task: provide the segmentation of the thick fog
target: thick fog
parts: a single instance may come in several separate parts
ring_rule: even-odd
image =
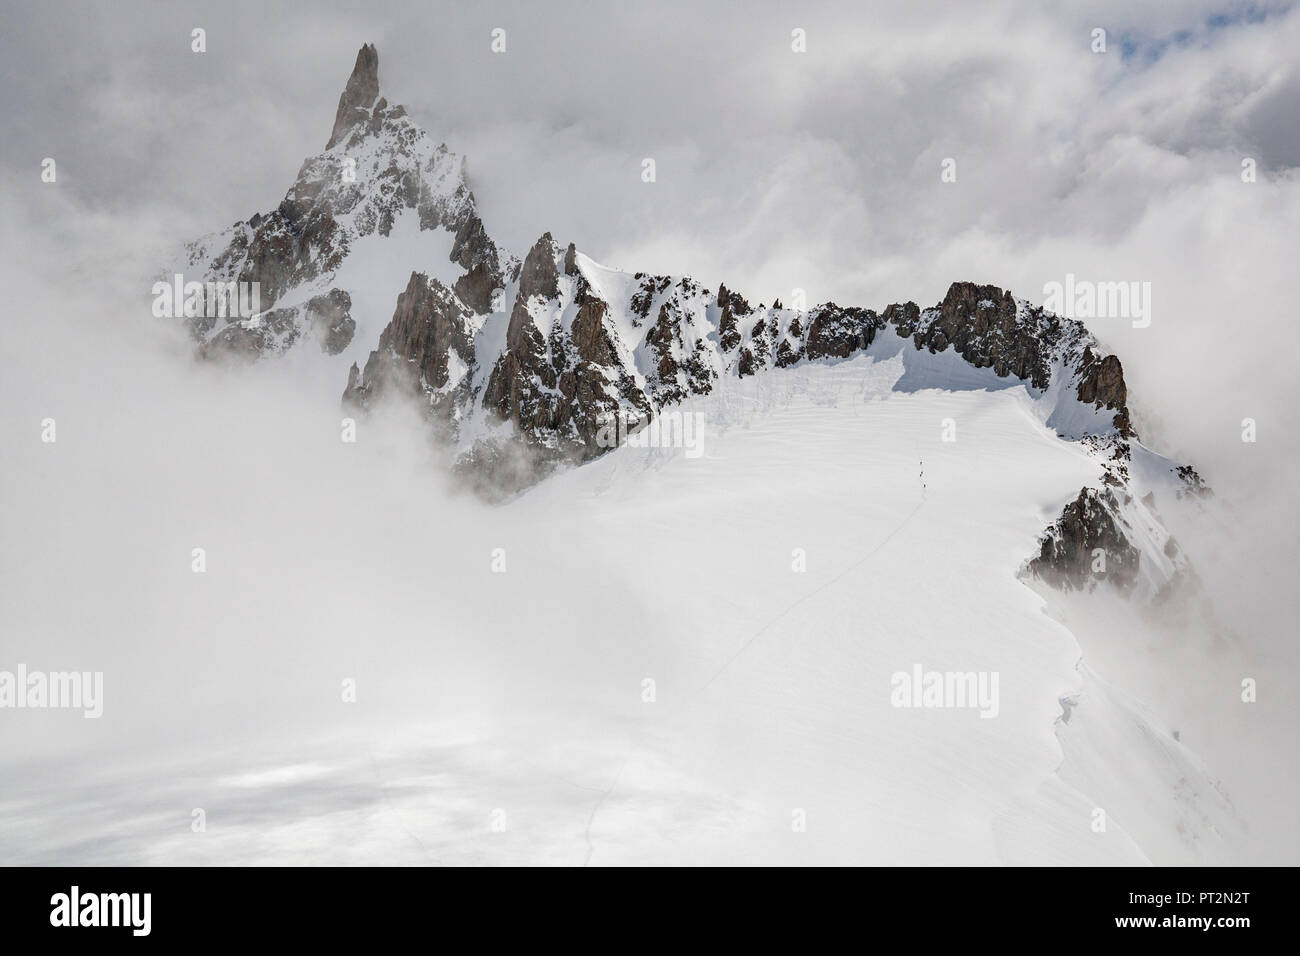
[[[322,149],[357,46],[378,44],[382,93],[467,160],[487,229],[521,254],[543,230],[617,268],[690,274],[768,302],[803,287],[809,300],[880,308],[892,301],[937,302],[955,279],[994,283],[1038,303],[1045,284],[1066,277],[1152,283],[1151,326],[1110,318],[1089,325],[1123,361],[1137,430],[1152,449],[1195,465],[1217,494],[1205,518],[1175,528],[1249,674],[1188,670],[1189,687],[1258,678],[1267,724],[1240,741],[1235,773],[1278,783],[1279,801],[1253,800],[1268,834],[1295,788],[1294,719],[1281,707],[1295,682],[1297,398],[1293,271],[1300,231],[1300,12],[1281,4],[983,4],[790,7],[597,9],[584,4],[324,6],[313,11],[234,4],[4,4],[0,261],[8,300],[0,331],[0,663],[105,672],[105,717],[9,712],[0,723],[0,769],[22,800],[126,760],[238,762],[239,752],[291,764],[301,743],[465,714],[524,727],[536,747],[569,721],[619,728],[636,700],[611,689],[638,681],[646,658],[671,668],[654,595],[595,587],[582,540],[618,531],[581,526],[580,516],[490,507],[452,487],[418,423],[395,413],[362,423],[356,444],[339,441],[341,408],[305,394],[270,364],[240,370],[194,363],[184,337],[149,315],[151,279],[181,241],[277,205],[303,158]],[[489,573],[494,548],[539,570],[527,575]],[[208,53],[190,53],[191,28],[207,29]],[[356,680],[357,706],[339,708],[343,681]],[[636,649],[610,642],[636,618]],[[57,159],[57,183],[40,181],[42,158]],[[494,27],[507,29],[507,53],[489,51]],[[791,30],[806,30],[807,53],[791,51]],[[1107,52],[1091,51],[1095,27],[1107,29]],[[656,159],[656,182],[640,179],[645,157]],[[940,180],[946,158],[956,159],[956,182]],[[1255,421],[1257,441],[1242,441],[1243,419]],[[204,549],[205,573],[193,573],[193,549]]]

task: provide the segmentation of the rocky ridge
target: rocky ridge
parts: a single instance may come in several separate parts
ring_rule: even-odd
[[[938,304],[894,303],[879,311],[828,302],[805,310],[756,304],[722,284],[715,292],[690,278],[611,270],[544,233],[520,261],[491,239],[476,209],[460,158],[432,140],[379,94],[377,51],[363,46],[341,98],[326,151],[306,161],[280,206],[188,246],[185,272],[210,280],[260,281],[267,308],[253,320],[188,319],[203,356],[272,357],[313,339],[326,354],[338,354],[353,341],[352,295],[333,283],[355,242],[368,235],[388,236],[401,216],[414,214],[421,229],[449,233],[455,280],[412,271],[373,350],[349,369],[342,399],[347,408],[364,413],[393,398],[418,402],[437,437],[457,448],[458,470],[482,491],[501,495],[537,482],[561,464],[581,464],[609,450],[598,438],[601,428],[619,417],[635,430],[669,407],[712,391],[724,378],[759,375],[800,363],[847,360],[869,349],[880,336],[893,336],[936,355],[950,349],[971,366],[1021,383],[1039,402],[1046,424],[1067,440],[1083,442],[1100,465],[1100,487],[1085,487],[1041,537],[1039,553],[1027,561],[1024,571],[1057,588],[1091,588],[1104,581],[1124,592],[1156,595],[1186,571],[1186,562],[1128,472],[1134,455],[1178,493],[1207,493],[1195,471],[1160,458],[1142,446],[1132,425],[1122,365],[1079,322],[1058,317],[995,286],[956,281]],[[1106,554],[1105,572],[1095,571],[1097,549]]]
[[[452,236],[450,259],[462,272],[455,283],[458,296],[481,314],[490,309],[492,295],[518,267],[518,262],[488,237],[466,179],[464,161],[415,125],[400,105],[391,105],[379,94],[378,55],[373,45],[362,46],[339,104],[325,151],[306,160],[279,206],[186,245],[179,271],[203,281],[258,282],[264,311],[257,317],[216,318],[205,314],[187,319],[206,356],[233,354],[256,357],[283,352],[325,322],[329,335],[316,337],[324,350],[335,354],[350,341],[350,290],[331,284],[357,241],[372,235],[388,237],[398,219],[410,211],[418,217],[419,230],[443,230]],[[322,300],[316,303],[295,301],[292,308],[277,308],[277,304],[302,299],[309,290]]]

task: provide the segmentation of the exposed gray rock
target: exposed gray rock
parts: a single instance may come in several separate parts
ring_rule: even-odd
[[[379,93],[377,48],[371,44],[366,44],[359,50],[352,73],[340,98],[333,130],[325,149],[330,149],[343,138],[345,134],[358,124],[367,123],[370,119],[370,109],[375,103]]]
[[[554,298],[558,293],[558,271],[556,263],[557,245],[548,231],[539,238],[524,260],[519,279],[519,301],[525,303],[534,295],[545,298]]]
[[[518,268],[518,263],[488,237],[465,179],[463,161],[411,123],[404,109],[379,96],[377,51],[371,44],[362,47],[340,101],[327,151],[305,161],[279,207],[189,244],[180,270],[189,280],[259,282],[263,308],[272,309],[291,290],[328,295],[351,292],[334,282],[354,243],[361,237],[390,234],[399,217],[414,210],[421,229],[444,229],[454,234],[450,259],[466,270],[451,285],[464,304],[480,315],[491,310],[493,295]],[[244,353],[279,354],[301,338],[302,328],[289,335],[251,328],[220,330],[208,316],[186,320],[205,355]],[[355,326],[340,317],[326,320],[324,341],[327,352],[345,348]],[[297,319],[311,323],[310,310],[298,310]],[[335,315],[335,304],[316,310]],[[219,332],[223,342],[208,343]]]
[[[725,285],[720,285],[716,301],[721,311],[719,322],[719,343],[722,350],[728,352],[736,348],[740,343],[739,318],[751,314],[752,310],[743,297],[728,290]]]
[[[307,318],[324,351],[332,355],[340,354],[351,342],[357,325],[350,315],[351,297],[348,292],[333,288],[328,294],[312,298],[306,305]]]
[[[485,415],[495,437],[460,450],[460,468],[483,487],[515,489],[540,478],[562,463],[585,461],[609,449],[597,436],[615,418],[637,427],[672,406],[712,391],[723,377],[750,377],[812,361],[848,360],[891,330],[918,350],[954,353],[971,366],[1111,412],[1078,438],[1104,467],[1101,489],[1084,489],[1046,534],[1030,570],[1058,588],[1090,583],[1092,550],[1106,550],[1109,580],[1122,590],[1131,588],[1141,560],[1119,515],[1128,505],[1131,428],[1123,366],[1077,322],[1052,315],[994,286],[956,281],[932,308],[899,302],[877,311],[828,303],[803,311],[755,305],[722,284],[714,296],[691,279],[636,273],[631,283],[592,273],[572,242],[562,247],[546,232],[520,261],[494,242],[478,214],[461,159],[432,141],[379,93],[377,51],[369,43],[361,49],[340,101],[326,152],[307,160],[279,206],[187,247],[191,278],[260,282],[264,314],[255,322],[188,319],[203,356],[254,358],[282,353],[309,333],[329,355],[347,350],[356,333],[352,296],[336,275],[359,238],[389,235],[400,218],[414,210],[420,228],[451,232],[450,261],[461,269],[444,283],[414,272],[373,352],[349,370],[344,399],[352,407],[371,409],[384,395],[417,400],[442,437],[459,442],[463,423]],[[1209,494],[1195,470],[1183,466],[1181,495]],[[1163,557],[1182,556],[1170,539]],[[354,180],[342,173],[359,163]]]
[[[371,352],[361,373],[353,364],[343,398],[346,404],[366,410],[383,397],[402,396],[421,399],[427,414],[444,437],[451,435],[456,407],[467,398],[468,384],[464,378],[451,381],[453,359],[465,371],[471,371],[476,364],[469,322],[470,313],[445,286],[421,273],[413,273],[404,292],[399,296],[393,318],[381,335],[377,349]]]
[[[1112,421],[1118,433],[1125,436],[1133,435],[1127,404],[1127,390],[1119,357],[1113,355],[1097,356],[1090,347],[1085,346],[1079,366],[1078,398],[1083,403],[1117,411]]]
[[[1119,504],[1114,488],[1101,490],[1084,487],[1076,499],[1066,506],[1060,518],[1046,531],[1041,540],[1039,555],[1029,562],[1028,571],[1053,587],[1063,590],[1090,590],[1104,579],[1122,592],[1129,592],[1138,576],[1141,554],[1122,531],[1116,516]],[[1095,548],[1104,551],[1104,571],[1093,572]]]
[[[807,334],[806,357],[810,359],[827,358],[847,358],[855,352],[869,347],[883,322],[873,311],[858,308],[841,309],[832,302],[811,311]]]

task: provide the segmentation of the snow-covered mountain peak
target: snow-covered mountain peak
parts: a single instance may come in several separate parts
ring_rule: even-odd
[[[1068,502],[1025,569],[1059,587],[1095,587],[1092,560],[1098,548],[1117,554],[1112,584],[1152,597],[1178,578],[1186,563],[1143,498],[1183,495],[1192,482],[1179,466],[1143,449],[1131,424],[1123,367],[1080,322],[1058,316],[992,285],[960,280],[931,308],[905,301],[876,310],[827,302],[812,307],[755,304],[724,284],[716,292],[689,278],[610,269],[544,232],[520,261],[495,242],[477,213],[461,157],[429,136],[380,93],[377,50],[363,45],[342,95],[327,149],[305,161],[280,206],[189,246],[187,272],[196,279],[258,281],[264,310],[255,317],[198,315],[188,318],[205,356],[286,357],[363,414],[391,395],[415,402],[475,486],[496,497],[533,485],[562,466],[590,461],[614,448],[604,437],[612,423],[633,434],[669,410],[745,379],[807,364],[831,365],[860,358],[900,370],[897,391],[1023,388],[1035,417],[1064,441],[1080,442],[1097,462],[1098,482]],[[1129,475],[1135,453],[1160,463],[1158,481]]]
[[[481,314],[489,310],[492,296],[519,263],[488,237],[466,179],[464,160],[416,126],[401,105],[390,105],[379,90],[377,50],[363,45],[341,98],[334,127],[325,151],[306,159],[280,205],[187,245],[180,269],[187,279],[205,282],[258,282],[262,312],[256,316],[213,314],[217,310],[202,307],[186,317],[205,355],[274,356],[315,337],[324,353],[336,355],[349,347],[357,322],[368,329],[367,316],[355,316],[354,296],[373,297],[370,313],[390,318],[393,300],[411,271],[428,270],[456,289],[464,302]],[[367,287],[373,270],[349,269],[359,242],[372,237],[390,238],[400,233],[403,238],[384,257],[393,262],[411,261],[399,285],[381,290]],[[438,253],[447,265],[435,269],[427,260],[431,243],[410,236],[423,232],[445,233],[447,249]],[[325,336],[307,334],[322,328],[330,330]]]

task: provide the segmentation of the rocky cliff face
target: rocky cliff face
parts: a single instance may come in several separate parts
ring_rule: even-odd
[[[955,282],[943,302],[923,310],[914,303],[892,304],[881,311],[824,304],[805,311],[751,304],[723,284],[715,295],[688,277],[626,275],[599,265],[569,246],[564,252],[548,233],[529,250],[512,293],[510,311],[494,317],[505,324],[504,349],[494,355],[475,354],[490,370],[478,406],[461,410],[465,419],[483,410],[512,425],[521,441],[553,449],[569,448],[580,457],[590,456],[595,422],[620,410],[642,420],[689,397],[708,394],[722,377],[743,377],[808,361],[845,359],[870,348],[880,331],[887,328],[917,348],[935,353],[953,349],[972,365],[1021,381],[1036,391],[1069,388],[1067,399],[1097,413],[1097,431],[1080,433],[1131,437],[1122,368],[1116,357],[1099,355],[1097,343],[1081,324],[1053,316],[994,287]],[[490,320],[481,339],[490,341]]]
[[[452,292],[435,279],[413,273],[405,290],[398,296],[396,312],[380,337],[377,348],[371,353],[362,371],[355,363],[350,367],[345,394],[347,402],[365,411],[386,398],[418,399],[439,436],[448,441],[455,437],[451,426],[458,408],[469,399],[468,385],[476,365],[473,343],[472,313]]]
[[[377,50],[373,44],[365,44],[359,51],[353,71],[341,95],[334,125],[326,150],[332,149],[344,136],[357,126],[367,124],[371,119],[373,106],[379,98],[378,61]]]
[[[283,352],[292,346],[301,338],[308,338],[316,342],[324,353],[335,356],[351,343],[356,325],[350,314],[352,301],[349,293],[340,289],[331,289],[328,293],[315,296],[303,303],[288,308],[274,308],[264,312],[256,323],[230,322],[200,343],[198,353],[201,357],[236,356],[255,358],[263,354]]]
[[[1028,563],[1028,570],[1054,587],[1065,589],[1083,589],[1091,581],[1104,577],[1122,591],[1130,591],[1136,582],[1141,558],[1140,552],[1123,533],[1119,516],[1121,504],[1112,488],[1100,490],[1084,487],[1076,499],[1065,506],[1061,516],[1040,540],[1040,553]]]
[[[263,312],[258,318],[198,316],[187,320],[206,357],[237,354],[255,357],[283,352],[302,339],[314,338],[335,355],[350,319],[352,289],[336,286],[333,280],[360,239],[373,236],[388,237],[401,216],[415,215],[420,231],[444,231],[452,239],[449,258],[459,276],[453,286],[457,300],[480,315],[489,312],[493,293],[503,287],[518,263],[488,237],[465,177],[464,160],[432,140],[410,120],[402,106],[392,106],[379,94],[378,55],[372,44],[361,48],[341,98],[326,151],[305,161],[280,205],[187,245],[178,269],[189,280],[259,282]],[[330,300],[327,322],[336,330],[331,337],[306,336],[323,307],[304,308],[307,300],[322,296]]]
[[[1021,384],[1041,403],[1046,423],[1066,440],[1084,442],[1099,462],[1100,488],[1084,488],[1047,532],[1025,571],[1057,587],[1092,587],[1101,579],[1125,591],[1175,574],[1175,556],[1153,572],[1150,540],[1160,520],[1135,497],[1128,468],[1135,450],[1146,456],[1131,425],[1123,366],[1078,322],[1055,316],[995,286],[955,281],[938,304],[895,303],[878,310],[827,303],[804,310],[756,304],[722,284],[715,293],[690,278],[610,270],[544,233],[520,261],[492,240],[475,207],[460,158],[432,140],[380,95],[377,51],[363,46],[341,98],[326,151],[306,161],[280,206],[190,245],[187,272],[201,279],[260,281],[266,310],[253,322],[200,317],[190,320],[204,356],[270,357],[314,341],[327,356],[355,347],[354,294],[338,277],[354,246],[366,237],[388,237],[403,217],[414,216],[420,230],[447,234],[449,261],[411,275],[388,293],[397,303],[367,358],[352,363],[342,397],[349,409],[372,410],[386,397],[418,401],[436,434],[457,448],[460,470],[481,488],[501,494],[534,482],[562,463],[581,463],[606,452],[600,430],[616,419],[634,431],[674,404],[711,392],[720,382],[806,363],[842,361],[870,349],[885,332],[931,354],[951,351],[971,366]],[[1202,485],[1165,464],[1185,493],[1202,493]],[[1097,548],[1107,554],[1109,573],[1100,579],[1092,569]]]

